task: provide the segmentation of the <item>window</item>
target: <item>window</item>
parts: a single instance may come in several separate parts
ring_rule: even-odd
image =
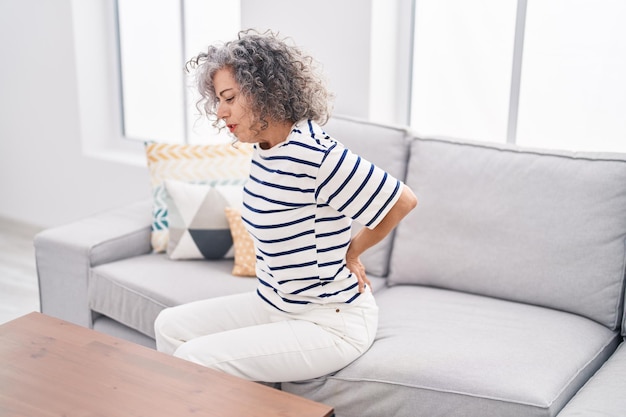
[[[369,101],[368,116],[371,120],[384,123],[407,125],[409,119],[410,99],[412,38],[411,40],[413,6],[412,1],[371,0],[370,50],[369,69]]]
[[[422,135],[441,136],[515,143],[526,146],[564,149],[626,152],[626,147],[626,62],[626,28],[621,24],[626,18],[626,3],[619,0],[473,0],[420,0],[416,2],[415,17],[411,125]]]
[[[576,150],[592,150],[626,152],[626,27],[623,23],[626,18],[626,2],[619,0],[572,0],[529,1],[527,12],[517,138],[517,143],[525,146],[562,148]]]
[[[124,135],[129,138],[173,143],[198,142],[217,137],[228,140],[224,135],[220,136],[199,113],[195,105],[198,97],[190,77],[186,77],[183,69],[186,61],[204,49],[211,42],[235,37],[240,27],[240,1],[191,0],[117,0],[117,18],[119,38],[120,68],[122,91]],[[211,19],[212,14],[216,17],[219,10],[219,17]]]
[[[415,16],[413,72],[413,90],[411,116],[411,124],[420,135],[452,137],[503,142],[506,138],[511,80],[511,64],[515,34],[516,0],[420,0],[416,1]]]
[[[524,146],[626,152],[626,37],[626,3],[621,0],[370,0],[371,9],[360,11],[361,22],[371,15],[370,37],[351,42],[363,54],[369,52],[369,69],[357,73],[363,76],[342,91],[347,97],[367,97],[363,113],[380,122],[410,124],[419,135],[517,143]],[[196,143],[222,139],[196,109],[197,93],[183,70],[185,61],[205,48],[208,41],[234,38],[241,25],[242,3],[258,22],[276,16],[276,29],[281,29],[281,1],[261,6],[251,0],[109,0],[98,2],[73,1],[76,60],[84,153],[101,157],[143,163],[143,140]],[[304,29],[296,35],[326,52],[328,59],[344,63],[342,46],[329,45],[327,39]],[[329,24],[344,18],[330,14]]]
[[[118,23],[121,84],[122,88],[123,132],[126,137],[135,139],[177,142],[183,142],[185,138],[185,95],[183,81],[183,43],[181,2],[168,0],[117,0],[117,19]]]

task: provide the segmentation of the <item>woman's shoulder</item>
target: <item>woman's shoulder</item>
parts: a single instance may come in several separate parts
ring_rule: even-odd
[[[293,145],[299,145],[308,147],[323,152],[327,152],[336,148],[343,148],[342,144],[324,131],[324,129],[312,120],[304,120],[294,124],[289,142]]]

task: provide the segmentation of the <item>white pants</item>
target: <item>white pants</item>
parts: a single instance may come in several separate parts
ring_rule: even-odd
[[[268,305],[254,292],[216,298],[194,302],[163,310],[157,318],[155,324],[157,350],[252,381],[277,382],[305,380],[322,376],[341,369],[357,358],[371,346],[376,333],[378,321],[378,310],[373,295],[368,291],[360,296],[357,305],[339,304],[317,305],[303,313],[287,313],[281,312]]]

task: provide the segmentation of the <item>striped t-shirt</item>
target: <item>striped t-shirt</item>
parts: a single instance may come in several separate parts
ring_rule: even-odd
[[[295,124],[287,140],[265,151],[255,144],[249,180],[244,189],[242,217],[255,243],[257,260],[256,269],[259,284],[257,292],[262,299],[279,310],[290,312],[302,311],[311,303],[351,303],[359,297],[357,279],[346,266],[345,257],[351,238],[351,223],[353,219],[369,228],[376,227],[400,196],[401,183],[383,170],[354,154],[330,137],[314,122],[305,120]]]

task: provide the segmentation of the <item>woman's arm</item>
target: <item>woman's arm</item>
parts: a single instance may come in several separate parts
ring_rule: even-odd
[[[362,253],[379,242],[393,230],[398,224],[417,204],[417,198],[408,186],[403,185],[400,197],[379,224],[374,229],[362,228],[352,239],[346,254],[346,263],[351,272],[355,274],[358,280],[359,292],[363,292],[366,284],[372,286],[365,273],[365,269],[359,258]]]

